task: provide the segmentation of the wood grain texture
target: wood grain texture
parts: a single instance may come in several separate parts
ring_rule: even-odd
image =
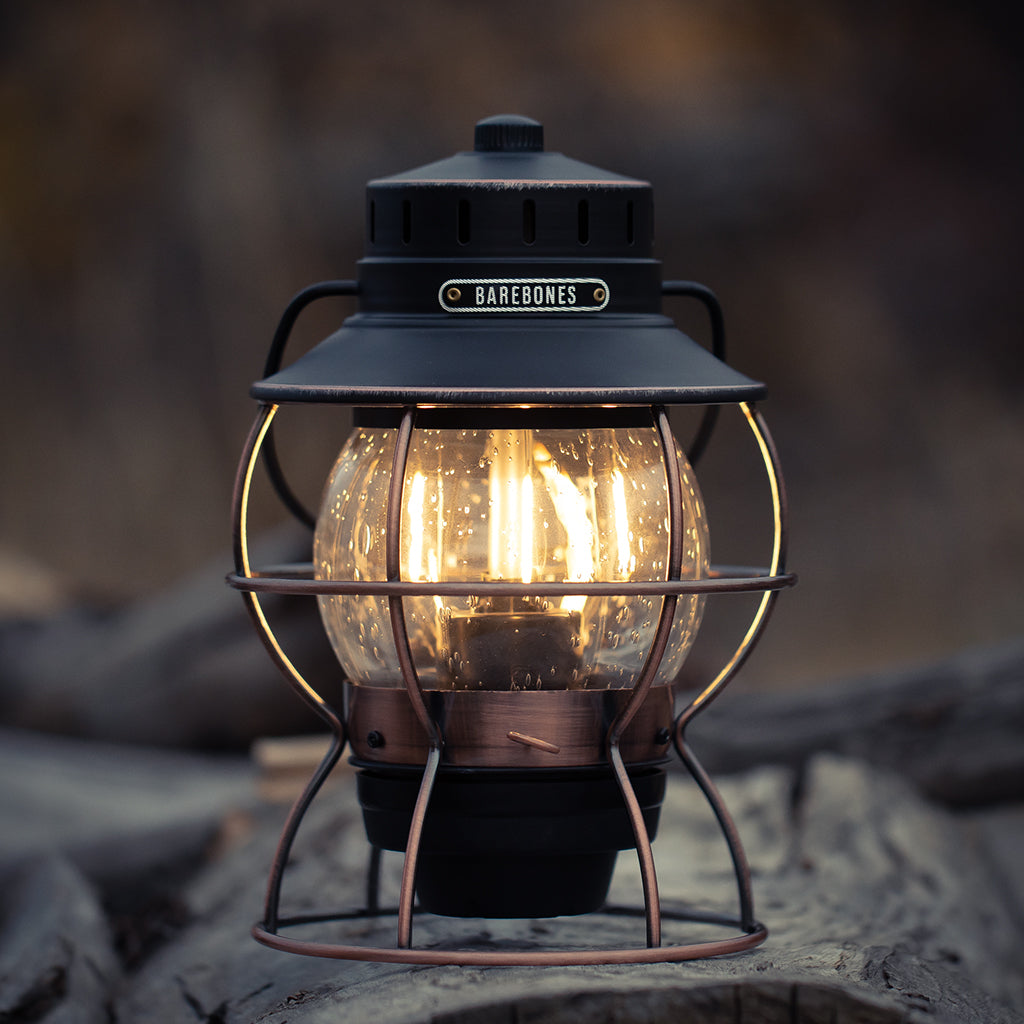
[[[285,808],[257,798],[256,768],[241,759],[228,760],[10,731],[0,734],[0,903],[0,1020],[40,1021],[303,1024],[342,1020],[395,1024],[427,1022],[719,1021],[1012,1024],[1024,1008],[1024,802],[1018,798],[1022,647],[968,653],[943,666],[782,698],[731,698],[694,723],[692,739],[713,765],[750,857],[758,915],[771,929],[767,944],[749,954],[673,966],[548,968],[423,968],[323,961],[272,952],[249,939]],[[282,896],[285,913],[360,905],[368,852],[349,770],[340,768],[314,805],[299,835]],[[734,913],[736,899],[721,837],[706,804],[682,770],[672,773],[655,854],[663,900]],[[414,944],[457,942],[472,946],[642,944],[643,921],[606,917],[481,922],[423,917],[415,923]],[[623,853],[617,866],[611,899],[636,905],[642,899],[635,854]],[[393,945],[394,920],[347,926],[350,941]],[[668,922],[666,942],[720,937],[715,930]],[[396,902],[400,857],[384,857],[384,902]],[[198,726],[220,707],[192,700],[188,713]],[[339,941],[341,925],[323,931]]]
[[[730,699],[712,707],[693,727],[693,746],[712,772],[742,771],[758,765],[779,764],[797,767],[818,752],[831,751],[888,768],[913,781],[928,798],[956,807],[970,807],[1024,800],[1024,639],[991,648],[971,649],[940,663],[846,680],[832,685],[786,693],[730,695]]]
[[[773,931],[766,945],[750,954],[675,966],[552,968],[418,968],[311,960],[268,951],[249,942],[246,929],[258,912],[263,873],[273,840],[268,820],[242,848],[198,877],[187,893],[194,923],[156,954],[128,984],[117,1007],[119,1022],[144,1021],[147,1007],[162,1006],[168,1021],[194,1021],[196,1005],[220,1021],[284,1024],[371,1019],[379,1023],[529,1021],[569,1024],[578,1021],[748,1021],[979,1022],[1012,1024],[1024,1000],[1020,965],[1021,935],[1004,895],[994,884],[976,820],[962,820],[925,802],[903,781],[854,761],[827,756],[811,761],[802,780],[786,769],[764,769],[726,780],[723,787],[750,852],[760,915]],[[286,884],[285,902],[292,911],[359,901],[365,852],[361,826],[344,782],[312,813]],[[716,828],[694,787],[678,779],[668,798],[655,851],[665,898],[733,910],[734,897]],[[641,921],[586,917],[542,922],[486,922],[423,918],[416,921],[414,943],[428,945],[455,935],[464,944],[643,942]],[[638,899],[636,857],[622,854],[613,884],[613,901]],[[393,923],[355,926],[359,941],[393,942]],[[667,941],[696,937],[694,926],[671,925]],[[391,899],[396,887],[397,857],[384,861]],[[341,926],[325,929],[338,940]]]

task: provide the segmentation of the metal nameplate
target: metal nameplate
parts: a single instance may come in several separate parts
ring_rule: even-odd
[[[610,292],[607,283],[600,278],[487,278],[483,279],[449,279],[441,285],[438,292],[438,300],[441,307],[450,313],[508,313],[571,312],[590,313],[602,310],[609,304]]]

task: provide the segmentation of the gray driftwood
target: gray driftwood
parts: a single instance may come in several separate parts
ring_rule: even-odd
[[[0,729],[0,1021],[12,1024],[109,1024],[123,973],[183,922],[188,911],[179,888],[205,860],[224,828],[255,805],[252,769],[244,762],[115,746]]]
[[[54,856],[44,856],[4,871],[0,893],[0,1003],[0,1021],[25,1023],[45,1020],[49,1024],[108,1024],[121,973],[111,931],[95,890],[70,863]]]
[[[323,1021],[426,1022],[727,1021],[1012,1023],[1024,1007],[1024,863],[1024,804],[1018,798],[1020,748],[1008,740],[1019,732],[1022,648],[967,655],[939,669],[814,693],[766,701],[730,696],[694,724],[693,738],[718,771],[732,771],[720,780],[751,857],[759,914],[772,931],[767,945],[747,955],[678,966],[554,969],[413,968],[311,960],[265,950],[248,938],[286,807],[256,801],[249,764],[14,732],[0,733],[0,1021],[249,1024],[309,1024]],[[284,892],[286,911],[360,903],[367,850],[348,772],[344,767],[316,803],[300,836]],[[681,771],[673,776],[655,852],[664,897],[732,911],[735,899],[724,850],[705,804]],[[436,943],[454,934],[466,943],[641,943],[639,922],[583,918],[546,922],[417,921],[416,943]],[[621,854],[614,899],[638,903],[640,898],[634,854]],[[368,929],[366,941],[393,943],[393,921]],[[394,899],[399,857],[385,859],[387,891]],[[952,812],[925,794],[949,804],[993,804],[988,809]],[[189,694],[196,718],[214,713]],[[666,941],[696,937],[672,925]],[[156,703],[168,711],[176,703],[165,693]]]
[[[925,802],[900,780],[855,762],[827,756],[812,760],[798,788],[790,770],[764,769],[726,780],[723,786],[751,853],[760,915],[773,931],[766,947],[742,956],[682,965],[550,969],[416,968],[310,960],[262,949],[246,933],[259,908],[264,875],[275,835],[266,820],[243,845],[199,876],[185,893],[192,922],[129,980],[117,1003],[120,1024],[148,1020],[158,1006],[161,1020],[309,1024],[342,1020],[388,1022],[597,1021],[724,1021],[1011,1022],[1024,1002],[1020,961],[1021,935],[1009,897],[999,889],[978,820],[958,818]],[[349,780],[345,778],[314,807],[286,885],[285,901],[292,910],[360,902],[366,850]],[[656,849],[663,893],[668,898],[730,910],[734,896],[721,844],[706,808],[692,786],[677,778],[670,792]],[[643,942],[639,922],[582,918],[545,922],[417,921],[416,942],[430,945],[453,933],[466,943],[547,942]],[[639,899],[634,855],[622,854],[612,896],[633,902]],[[363,941],[393,942],[393,921],[364,930]],[[386,861],[392,897],[398,857]],[[671,926],[668,941],[690,934],[681,926]]]
[[[1024,639],[995,648],[971,649],[940,663],[849,680],[833,685],[787,693],[744,693],[740,699],[725,698],[694,721],[693,742],[708,768],[716,772],[745,770],[758,765],[777,764],[798,767],[817,752],[833,751],[888,768],[912,780],[928,797],[953,806],[970,807],[1024,799]]]
[[[109,741],[177,747],[244,750],[257,735],[298,733],[317,721],[287,688],[257,639],[241,597],[224,583],[232,562],[227,552],[216,564],[170,588],[124,609],[103,614],[75,609],[43,621],[0,623],[0,720],[9,725]],[[340,671],[327,643],[314,601],[270,597],[265,602],[286,649],[303,652],[299,666],[318,681],[334,679]],[[309,537],[297,528],[298,534],[288,529],[264,538],[253,559],[262,565],[308,558]]]

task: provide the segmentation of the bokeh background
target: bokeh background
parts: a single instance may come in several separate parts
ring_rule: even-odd
[[[1012,6],[993,0],[871,3],[842,0],[540,0],[359,4],[322,0],[56,1],[0,6],[0,292],[3,402],[0,435],[0,593],[6,618],[47,617],[70,607],[121,610],[228,558],[228,506],[234,468],[253,410],[246,389],[259,373],[277,317],[292,293],[317,280],[352,276],[361,251],[364,182],[472,147],[473,122],[492,113],[519,112],[544,121],[548,148],[655,184],[658,250],[667,277],[698,279],[716,290],[725,308],[732,364],[770,385],[764,409],[781,451],[793,505],[792,564],[802,583],[786,596],[741,685],[788,688],[936,657],[1020,635],[1024,618],[1024,435],[1022,431],[1024,67]],[[701,469],[710,510],[713,553],[724,561],[764,560],[766,495],[741,427],[726,423]],[[313,503],[326,467],[299,436],[297,477]],[[342,302],[306,318],[297,343],[310,344],[347,312]],[[702,310],[678,302],[671,309],[685,330],[706,341]]]

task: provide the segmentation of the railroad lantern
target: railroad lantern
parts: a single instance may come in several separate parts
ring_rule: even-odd
[[[262,379],[251,388],[260,408],[241,461],[235,495],[235,587],[243,591],[268,649],[296,690],[330,726],[335,741],[288,819],[271,874],[264,919],[253,932],[265,945],[318,956],[425,963],[584,963],[680,960],[751,948],[767,935],[754,916],[748,869],[727,809],[685,742],[685,726],[729,681],[758,638],[777,591],[795,581],[784,569],[785,499],[773,446],[754,404],[765,388],[726,365],[719,304],[705,287],[664,281],[652,252],[652,187],[544,150],[540,123],[504,115],[477,124],[474,150],[368,184],[366,250],[356,281],[328,282],[300,292],[285,311]],[[287,918],[279,910],[282,875],[302,816],[346,747],[351,751],[375,879],[382,849],[404,854],[399,906],[384,911],[371,888],[366,907],[340,918],[395,915],[395,945],[379,947],[293,937],[293,930],[340,916],[329,914]],[[736,918],[700,917],[739,930],[734,936],[685,945],[665,945],[652,846],[673,750],[691,771],[713,807],[732,853],[741,906]],[[763,456],[773,497],[774,543],[769,566],[761,571],[717,569],[710,560],[708,522],[693,468],[722,404],[738,405]],[[645,944],[630,949],[422,949],[413,944],[414,916],[533,918],[603,912],[617,853],[636,849],[644,894]],[[272,426],[280,409],[296,402],[353,406],[354,429],[331,468],[315,515],[294,496],[273,448]],[[263,593],[314,595],[344,683],[345,701],[334,707],[305,679],[277,641],[260,599]],[[762,598],[748,632],[725,666],[682,710],[676,710],[673,685],[695,638],[708,594],[758,591]],[[246,524],[251,482],[261,456],[285,505],[312,528],[312,564],[264,571],[250,564]],[[328,295],[354,295],[360,307],[333,335],[287,366],[282,357],[293,323],[308,303]],[[697,345],[660,312],[666,293],[702,300],[711,315],[714,352]],[[687,453],[672,436],[667,407],[703,405],[704,421]]]

